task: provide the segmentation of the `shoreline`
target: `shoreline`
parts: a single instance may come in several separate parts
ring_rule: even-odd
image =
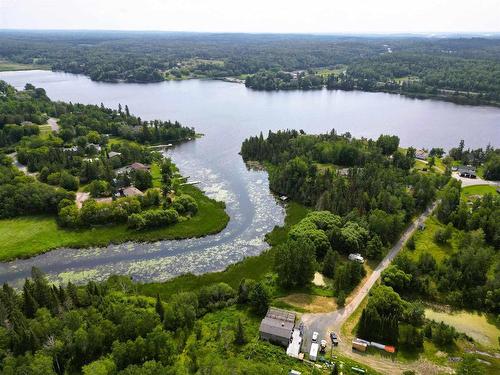
[[[42,245],[32,253],[15,252],[13,256],[5,255],[0,255],[0,264],[6,265],[17,260],[25,260],[60,249],[71,249],[106,248],[113,245],[130,243],[137,244],[151,244],[166,241],[184,240],[207,237],[222,232],[228,225],[230,218],[225,209],[225,203],[217,201],[205,195],[203,191],[193,186],[189,186],[190,195],[198,195],[198,203],[211,206],[188,220],[174,224],[174,225],[142,232],[134,231],[126,228],[126,224],[94,227],[77,230],[66,230],[57,226],[56,218],[51,216],[26,216],[0,220],[0,224],[8,225],[14,227],[16,223],[27,223],[31,221],[34,227],[39,227],[41,221],[47,221],[43,224],[56,225],[55,234],[60,242],[55,244]],[[199,221],[205,219],[207,214],[211,217],[218,215],[217,220],[212,227],[204,231],[199,231],[200,225]],[[49,238],[37,238],[32,240],[36,245],[47,242]],[[16,242],[6,249],[0,248],[0,254],[16,247]],[[179,227],[187,227],[184,234],[178,233]],[[45,237],[50,236],[45,233]],[[65,234],[69,237],[64,238]],[[12,231],[16,231],[13,227]]]

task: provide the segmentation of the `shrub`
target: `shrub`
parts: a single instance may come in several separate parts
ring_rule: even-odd
[[[192,215],[196,214],[198,210],[198,206],[194,198],[189,195],[185,194],[183,194],[176,198],[173,204],[173,208],[180,214],[188,214]]]
[[[142,214],[138,214],[136,213],[129,216],[128,217],[127,223],[129,228],[132,229],[141,230],[145,228],[146,226],[146,221]]]
[[[77,206],[73,203],[74,204],[64,206],[60,209],[58,217],[58,224],[63,227],[74,228],[79,226],[80,222],[79,212]]]
[[[452,233],[452,225],[448,224],[445,228],[437,230],[434,235],[434,242],[438,244],[444,245],[445,244],[451,239]]]
[[[411,250],[415,250],[416,246],[415,237],[413,236],[411,236],[408,240],[406,244],[407,248]]]
[[[95,198],[100,197],[106,196],[110,194],[110,190],[109,183],[103,180],[93,180],[88,186],[88,191],[90,192],[91,196]]]
[[[50,173],[47,177],[47,183],[51,185],[58,185],[60,184],[60,180],[61,174],[58,172],[53,172],[55,173]]]
[[[447,325],[443,322],[432,326],[432,340],[436,345],[441,346],[447,346],[452,344],[456,335],[456,330],[451,326]]]
[[[73,191],[77,191],[79,187],[79,179],[68,172],[64,170],[63,170],[60,175],[60,179],[59,183],[62,188]]]
[[[162,210],[164,209],[157,209],[155,210],[151,210],[145,211],[141,213],[134,213],[128,217],[128,227],[132,229],[136,229],[138,230],[150,228],[160,227],[175,223],[177,222],[179,217],[177,212],[172,209]]]

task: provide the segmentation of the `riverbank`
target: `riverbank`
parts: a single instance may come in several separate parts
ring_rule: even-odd
[[[183,191],[193,197],[197,202],[199,209],[198,213],[189,219],[167,227],[144,231],[135,231],[128,229],[125,224],[79,230],[67,230],[59,227],[54,216],[32,216],[0,220],[0,261],[4,262],[20,258],[27,258],[59,248],[76,248],[99,247],[131,241],[148,242],[163,240],[174,240],[201,237],[217,233],[223,230],[229,222],[229,217],[225,211],[224,203],[208,198],[202,191],[193,186],[184,186]]]
[[[199,275],[189,274],[185,274],[160,283],[152,283],[138,284],[139,293],[154,297],[158,294],[167,301],[173,293],[195,291],[201,287],[215,283],[224,282],[237,289],[242,278],[248,278],[256,280],[261,280],[272,271],[275,248],[286,240],[290,228],[304,218],[309,211],[306,207],[294,202],[287,203],[285,222],[283,227],[276,226],[271,232],[266,235],[266,242],[271,245],[271,248],[256,256],[247,257],[240,261],[227,267],[224,271],[206,273]]]

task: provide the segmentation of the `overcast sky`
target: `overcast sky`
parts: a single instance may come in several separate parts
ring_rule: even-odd
[[[93,29],[240,32],[351,33],[445,32],[500,32],[500,0],[292,0],[253,0],[249,1],[233,0],[0,0],[0,28],[35,29]]]

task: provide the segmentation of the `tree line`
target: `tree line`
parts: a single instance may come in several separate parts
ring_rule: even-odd
[[[214,348],[192,345],[196,340],[206,340],[209,347],[238,348],[247,342],[248,336],[242,323],[230,309],[234,305],[259,317],[267,311],[270,294],[267,285],[248,279],[243,279],[237,291],[225,283],[213,284],[201,287],[195,292],[177,292],[164,300],[157,294],[155,298],[138,294],[135,284],[127,277],[113,276],[103,283],[90,282],[82,286],[76,286],[70,282],[60,286],[50,284],[41,271],[33,267],[30,278],[26,280],[20,291],[15,290],[5,283],[0,291],[0,372],[15,375],[21,374],[40,375],[79,373],[87,375],[126,374],[152,374],[199,373],[218,367],[229,359]],[[270,363],[265,366],[234,356],[242,372],[273,374],[276,369],[276,363]],[[203,320],[204,315],[226,310],[233,321],[228,327],[227,322],[212,325]]]

